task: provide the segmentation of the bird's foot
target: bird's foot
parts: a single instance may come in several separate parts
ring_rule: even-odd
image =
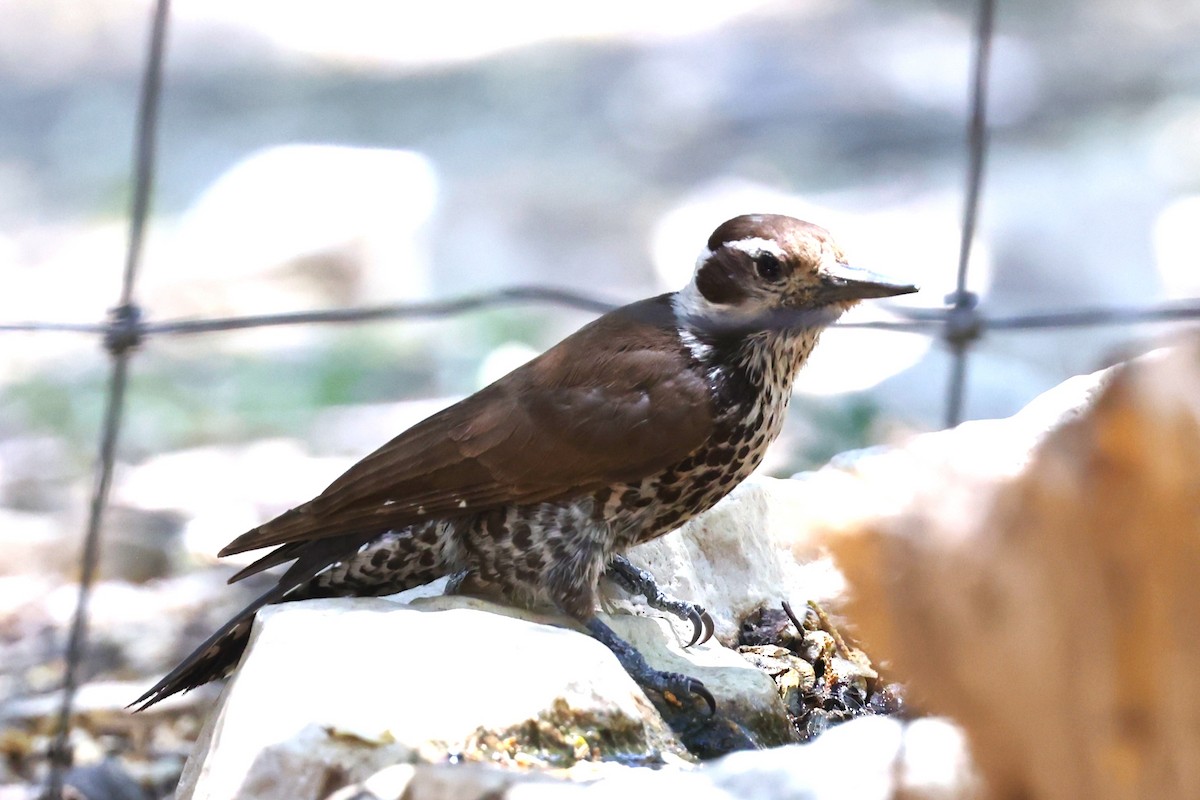
[[[646,597],[648,606],[672,614],[693,624],[693,637],[684,647],[708,641],[714,633],[714,622],[710,614],[702,607],[697,604],[676,599],[664,593],[650,573],[635,566],[623,556],[617,555],[610,560],[606,570],[606,575],[632,594],[642,594]]]
[[[654,669],[633,646],[621,638],[606,624],[597,617],[593,617],[586,622],[587,630],[614,653],[625,670],[640,686],[654,690],[668,702],[678,706],[687,698],[698,697],[707,704],[710,716],[716,714],[716,703],[714,697],[701,681],[682,674]]]

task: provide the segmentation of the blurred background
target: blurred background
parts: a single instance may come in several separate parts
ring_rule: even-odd
[[[936,308],[954,287],[966,167],[965,132],[975,5],[958,2],[563,2],[445,0],[439,3],[175,0],[169,30],[153,215],[136,295],[151,320],[267,313],[452,297],[520,284],[550,284],[620,303],[683,286],[710,231],[728,216],[753,212],[791,213],[831,229],[857,263],[922,285],[923,292],[894,302]],[[288,327],[148,340],[135,357],[106,535],[88,678],[148,678],[222,619],[241,596],[194,607],[208,592],[191,571],[233,536],[318,491],[344,468],[411,423],[504,373],[594,316],[561,307],[523,303],[440,320]],[[1016,2],[999,5],[990,86],[991,143],[970,286],[988,314],[1155,302],[1200,296],[1200,7],[1185,0]],[[142,0],[0,0],[0,321],[99,322],[116,301],[127,242],[132,140],[152,4]],[[10,721],[60,681],[62,630],[68,619],[109,363],[94,335],[0,332],[0,690]],[[766,467],[779,476],[819,465],[836,453],[941,424],[950,362],[945,346],[925,335],[831,330],[802,376],[786,434]],[[972,348],[965,416],[1003,417],[1061,380],[1149,347],[1165,327],[1147,325],[990,334]],[[884,304],[871,304],[856,319],[898,318]],[[193,630],[165,612],[189,608]]]

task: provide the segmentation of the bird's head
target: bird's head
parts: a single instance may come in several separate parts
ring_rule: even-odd
[[[737,328],[795,328],[824,327],[862,299],[886,297],[915,292],[917,288],[847,264],[846,256],[827,231],[810,223],[782,215],[755,214],[736,217],[721,224],[713,233],[698,260],[693,280],[680,295],[680,308],[692,325]]]

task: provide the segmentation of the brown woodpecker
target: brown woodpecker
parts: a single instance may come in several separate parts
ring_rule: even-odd
[[[614,651],[634,678],[651,690],[713,699],[698,680],[655,670],[595,615],[598,581],[605,575],[694,624],[692,643],[712,635],[712,619],[694,604],[668,599],[621,555],[627,548],[667,533],[714,505],[755,469],[782,426],[793,380],[825,327],[858,301],[917,291],[852,266],[825,229],[782,215],[747,215],[728,220],[715,230],[698,260],[692,282],[682,290],[630,304],[600,317],[533,360],[476,393],[415,425],[357,463],[318,496],[233,540],[220,555],[275,548],[231,578],[231,582],[290,561],[274,586],[225,625],[136,702],[142,707],[227,674],[241,658],[256,610],[267,604],[320,597],[387,595],[446,576],[492,587],[517,604],[550,606],[577,620]]]

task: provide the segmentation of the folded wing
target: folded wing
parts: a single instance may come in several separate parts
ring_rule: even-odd
[[[667,295],[612,311],[499,381],[407,430],[352,467],[316,498],[235,539],[221,552],[221,556],[270,546],[397,529],[428,519],[475,514],[498,506],[552,501],[589,493],[618,482],[635,481],[675,464],[702,445],[712,427],[712,406],[702,374],[687,368],[688,353],[679,340]]]

